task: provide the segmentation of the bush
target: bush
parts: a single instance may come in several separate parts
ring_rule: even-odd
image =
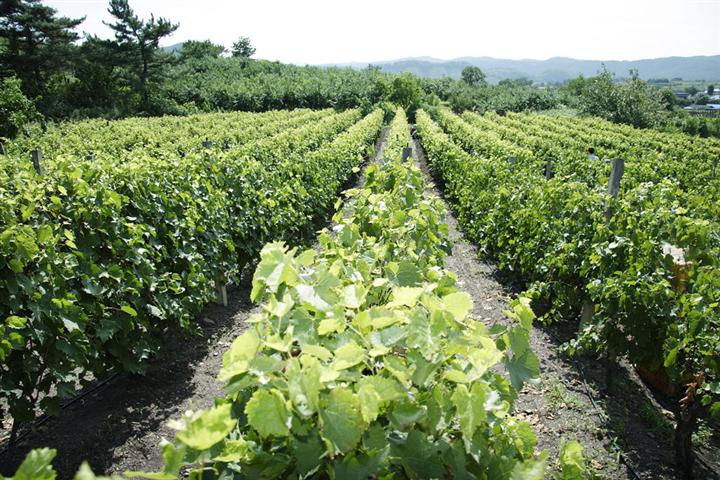
[[[38,114],[34,104],[23,93],[21,89],[21,81],[13,76],[2,80],[0,91],[0,136],[10,138],[15,136],[22,127],[28,123],[38,119]]]

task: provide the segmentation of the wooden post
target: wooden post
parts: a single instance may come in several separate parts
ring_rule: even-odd
[[[227,296],[226,285],[224,275],[220,275],[215,279],[215,284],[217,292],[217,303],[224,306],[228,306],[228,301]]]
[[[40,149],[34,149],[32,152],[31,157],[33,165],[38,175],[42,175],[42,165],[41,167],[42,154]]]
[[[552,158],[546,156],[545,176],[548,181],[554,177],[553,160]]]
[[[716,157],[712,162],[712,171],[714,177],[716,174],[718,162],[718,160]]]
[[[405,161],[412,156],[412,148],[410,147],[404,147],[402,153],[402,159],[403,163]]]
[[[509,169],[510,171],[514,171],[514,169],[516,162],[516,157],[512,155],[511,154],[508,158]]]
[[[581,313],[580,327],[581,329],[591,322],[593,316],[595,312],[595,306],[593,302],[586,298],[583,302]]]
[[[624,173],[624,159],[620,158],[614,158],[612,161],[611,172],[608,187],[608,193],[612,198],[616,198],[619,192],[620,185],[620,181]],[[608,224],[612,216],[612,212],[608,203],[605,213],[606,221]]]
[[[613,198],[617,197],[619,191],[620,181],[624,173],[624,159],[620,158],[614,158],[612,161],[611,173],[609,182],[608,187],[608,194]]]

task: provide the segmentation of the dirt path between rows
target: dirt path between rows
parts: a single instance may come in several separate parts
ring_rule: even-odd
[[[123,374],[65,409],[60,417],[51,419],[25,438],[11,451],[0,455],[0,474],[12,475],[28,452],[33,448],[48,447],[57,449],[58,453],[53,463],[60,479],[72,479],[82,462],[86,460],[97,474],[119,474],[125,471],[158,471],[163,465],[159,444],[163,438],[172,439],[175,432],[167,426],[168,421],[180,417],[185,411],[211,407],[216,396],[223,396],[223,385],[215,379],[221,367],[223,354],[237,336],[246,328],[245,320],[260,309],[250,301],[252,273],[247,267],[240,284],[228,289],[228,306],[208,305],[198,318],[203,331],[203,337],[177,336],[169,340],[165,349],[153,360],[144,376]],[[387,131],[383,130],[375,146],[375,155],[368,161],[376,161],[383,152]],[[364,183],[364,169],[350,180],[345,187],[355,187]],[[326,226],[331,219],[326,218],[320,226]]]
[[[555,468],[558,457],[559,449],[563,441],[578,440],[584,447],[584,453],[591,466],[601,478],[616,479],[675,479],[680,477],[673,468],[672,445],[672,430],[646,394],[646,388],[626,365],[612,365],[612,394],[608,396],[605,362],[587,357],[569,358],[561,352],[560,345],[570,337],[553,327],[536,324],[531,332],[531,345],[541,363],[541,379],[539,384],[524,387],[516,403],[517,416],[531,424],[538,437],[538,449],[549,451],[549,467]],[[446,260],[446,268],[458,275],[460,288],[469,293],[474,301],[473,315],[488,325],[506,322],[503,311],[508,309],[511,298],[517,294],[493,264],[481,260],[475,247],[463,237],[449,203],[445,221],[449,226],[450,237],[454,244],[452,253]],[[441,184],[440,180],[433,176],[419,142],[411,141],[414,159],[431,181]],[[443,199],[441,189],[434,185],[428,191]],[[715,478],[712,472],[703,471],[696,478]]]

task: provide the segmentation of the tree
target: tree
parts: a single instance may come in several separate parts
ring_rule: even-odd
[[[84,17],[76,19],[55,16],[57,12],[54,8],[40,4],[40,0],[3,0],[0,4],[0,68],[0,76],[15,76],[21,80],[24,93],[32,98],[46,93],[49,78],[53,75],[71,68],[75,47],[72,43],[80,37],[71,30],[84,21]]]
[[[424,92],[421,87],[418,78],[409,73],[405,73],[395,77],[391,83],[389,93],[389,100],[405,109],[409,116],[412,117],[415,111],[424,97]]]
[[[667,106],[661,102],[658,92],[653,89],[645,82],[639,78],[637,71],[630,71],[630,78],[621,83],[615,83],[613,74],[604,67],[597,76],[582,80],[578,79],[568,86],[578,95],[578,106],[583,113],[601,117],[614,122],[628,124],[643,128],[663,125],[667,120]]]
[[[486,76],[479,67],[473,66],[467,66],[462,70],[461,77],[462,81],[471,86],[477,86],[486,83]]]
[[[710,99],[708,95],[705,93],[697,93],[693,98],[693,103],[697,105],[706,105],[710,103]]]
[[[214,44],[209,40],[200,41],[190,40],[183,43],[180,52],[180,61],[186,61],[190,59],[200,59],[208,57],[217,58],[225,52],[225,46]]]
[[[246,37],[240,37],[237,41],[233,43],[232,50],[232,56],[242,58],[249,58],[255,54],[256,50],[251,44],[250,38]]]
[[[692,96],[698,93],[699,91],[699,90],[696,86],[692,85],[690,85],[685,89],[686,93],[687,93]]]
[[[19,79],[12,77],[4,79],[0,83],[0,137],[13,137],[27,123],[37,119],[37,113],[33,102],[23,95],[21,88],[21,83]]]
[[[167,55],[163,55],[159,48],[160,39],[175,32],[179,26],[162,17],[155,19],[153,14],[148,21],[140,19],[130,7],[127,0],[110,0],[109,13],[117,20],[113,23],[105,22],[115,32],[115,36],[119,49],[119,53],[123,54],[130,68],[137,80],[142,100],[143,108],[148,109],[150,103],[149,86],[156,78],[163,66],[170,61]]]
[[[710,84],[712,85],[708,85],[707,90],[707,94],[708,96],[712,96],[714,93],[714,85]]]
[[[85,109],[83,113],[92,115],[115,116],[122,114],[130,113],[126,107],[121,108],[122,112],[118,111],[118,106],[132,104],[132,95],[128,95],[129,86],[123,80],[123,73],[125,72],[126,60],[120,53],[120,49],[115,41],[102,39],[95,36],[88,36],[80,47],[78,61],[75,68],[75,74],[76,80],[68,91],[69,101],[75,109]]]
[[[675,94],[670,87],[666,87],[659,90],[658,95],[659,95],[659,99],[664,106],[667,110],[672,111],[675,106],[678,105],[678,100]]]

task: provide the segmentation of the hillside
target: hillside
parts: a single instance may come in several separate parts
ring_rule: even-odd
[[[469,65],[479,66],[486,74],[491,83],[507,78],[515,78],[526,77],[538,82],[561,82],[581,75],[594,76],[603,64],[619,77],[626,77],[630,69],[637,69],[642,78],[681,78],[685,80],[711,80],[720,79],[720,55],[714,56],[670,57],[629,61],[619,61],[583,60],[561,57],[555,57],[545,60],[535,60],[527,59],[521,60],[499,59],[488,57],[462,57],[450,60],[443,60],[426,57],[409,58],[375,63],[386,72],[410,72],[419,76],[435,78],[443,76],[458,78],[463,68]],[[361,67],[365,64],[353,63],[344,66]]]

